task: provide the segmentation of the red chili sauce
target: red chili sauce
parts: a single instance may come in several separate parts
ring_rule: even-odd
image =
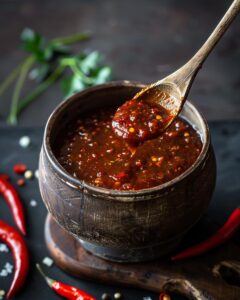
[[[103,109],[80,118],[72,122],[63,134],[58,138],[59,144],[55,152],[60,163],[70,174],[79,179],[96,186],[110,189],[125,190],[138,190],[153,187],[169,181],[181,174],[191,166],[196,160],[202,148],[202,143],[199,135],[188,122],[178,117],[164,133],[155,139],[148,140],[138,146],[133,150],[125,140],[115,135],[112,125],[112,120],[116,109],[107,109]],[[153,116],[151,122],[155,123]],[[137,129],[139,136],[141,130]]]

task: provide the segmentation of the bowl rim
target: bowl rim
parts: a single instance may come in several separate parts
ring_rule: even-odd
[[[143,88],[145,85],[139,82],[124,80],[122,81],[113,81],[88,88],[73,95],[65,99],[59,104],[55,108],[50,115],[45,126],[43,138],[43,148],[50,163],[57,173],[61,175],[61,179],[68,185],[73,188],[82,190],[90,194],[104,197],[105,198],[113,198],[120,201],[130,201],[134,202],[140,200],[146,199],[146,195],[152,198],[153,194],[164,191],[165,189],[173,187],[176,183],[180,182],[196,170],[199,165],[203,162],[207,154],[210,144],[210,134],[209,127],[206,120],[194,105],[189,100],[185,101],[200,121],[203,129],[202,135],[205,136],[205,142],[202,140],[203,146],[201,151],[195,162],[183,173],[169,181],[157,186],[139,190],[130,190],[126,191],[120,190],[109,189],[92,185],[83,180],[78,179],[74,177],[64,169],[58,161],[53,152],[50,145],[50,138],[51,130],[58,116],[63,110],[74,102],[80,97],[93,92],[104,89],[110,89],[114,87],[136,87]]]

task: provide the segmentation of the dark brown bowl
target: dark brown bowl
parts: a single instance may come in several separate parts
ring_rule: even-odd
[[[135,191],[123,191],[106,189],[97,187],[72,177],[59,163],[53,153],[56,146],[56,136],[76,115],[80,116],[88,111],[108,106],[118,105],[130,98],[143,87],[143,85],[126,81],[109,83],[88,89],[72,96],[58,106],[50,116],[46,125],[40,159],[40,174],[39,181],[41,194],[48,210],[57,222],[66,230],[78,238],[86,249],[103,258],[123,262],[133,262],[154,259],[174,249],[191,226],[197,222],[207,208],[214,190],[216,175],[216,166],[214,153],[211,145],[209,129],[206,122],[194,106],[187,101],[181,115],[190,122],[201,134],[203,145],[202,151],[194,164],[180,176],[166,183],[152,188]]]

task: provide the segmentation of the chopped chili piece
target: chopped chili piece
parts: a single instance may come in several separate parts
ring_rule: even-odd
[[[21,178],[17,180],[17,185],[20,186],[24,186],[25,184],[25,180]]]
[[[19,163],[17,164],[15,164],[13,168],[14,172],[17,174],[24,174],[27,169],[27,166],[25,164]]]
[[[188,122],[178,117],[169,128],[160,136],[155,139],[150,140],[136,146],[131,146],[124,140],[114,135],[111,125],[112,119],[115,109],[109,109],[104,109],[89,114],[68,124],[64,130],[60,132],[53,150],[61,165],[73,176],[96,186],[101,187],[118,190],[138,190],[153,187],[164,183],[171,180],[186,171],[196,160],[200,153],[202,148],[202,144],[200,136],[191,126]],[[183,134],[189,132],[189,137]],[[188,144],[184,139],[189,138]],[[176,133],[176,136],[169,134]],[[183,132],[180,128],[184,128]]]
[[[79,289],[75,287],[68,285],[64,284],[53,279],[45,275],[42,270],[39,264],[36,265],[36,266],[39,271],[46,281],[49,287],[53,290],[58,294],[62,296],[67,299],[74,300],[96,300],[94,297]]]
[[[0,177],[0,192],[3,196],[10,207],[12,212],[13,217],[16,224],[20,231],[25,235],[26,233],[25,219],[23,206],[19,196],[16,190],[7,180],[2,177]]]
[[[196,245],[186,249],[171,258],[174,261],[196,256],[203,254],[213,249],[229,240],[236,232],[240,227],[240,208],[236,208],[230,216],[226,222],[216,233],[206,240]]]
[[[21,235],[18,232],[18,231],[1,220],[0,221],[0,240],[7,244],[11,250],[13,254],[15,267],[14,270],[14,274],[12,283],[7,295],[8,299],[14,296],[20,289],[23,285],[27,276],[29,267],[29,256],[27,247],[25,242]]]

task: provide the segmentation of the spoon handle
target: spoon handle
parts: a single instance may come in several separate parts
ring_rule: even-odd
[[[217,43],[231,24],[234,19],[240,11],[240,0],[234,0],[232,4],[227,11],[214,30],[206,41],[193,57],[183,66],[179,69],[162,80],[162,82],[174,82],[178,87],[180,91],[183,100],[185,100],[195,77],[204,62]]]

